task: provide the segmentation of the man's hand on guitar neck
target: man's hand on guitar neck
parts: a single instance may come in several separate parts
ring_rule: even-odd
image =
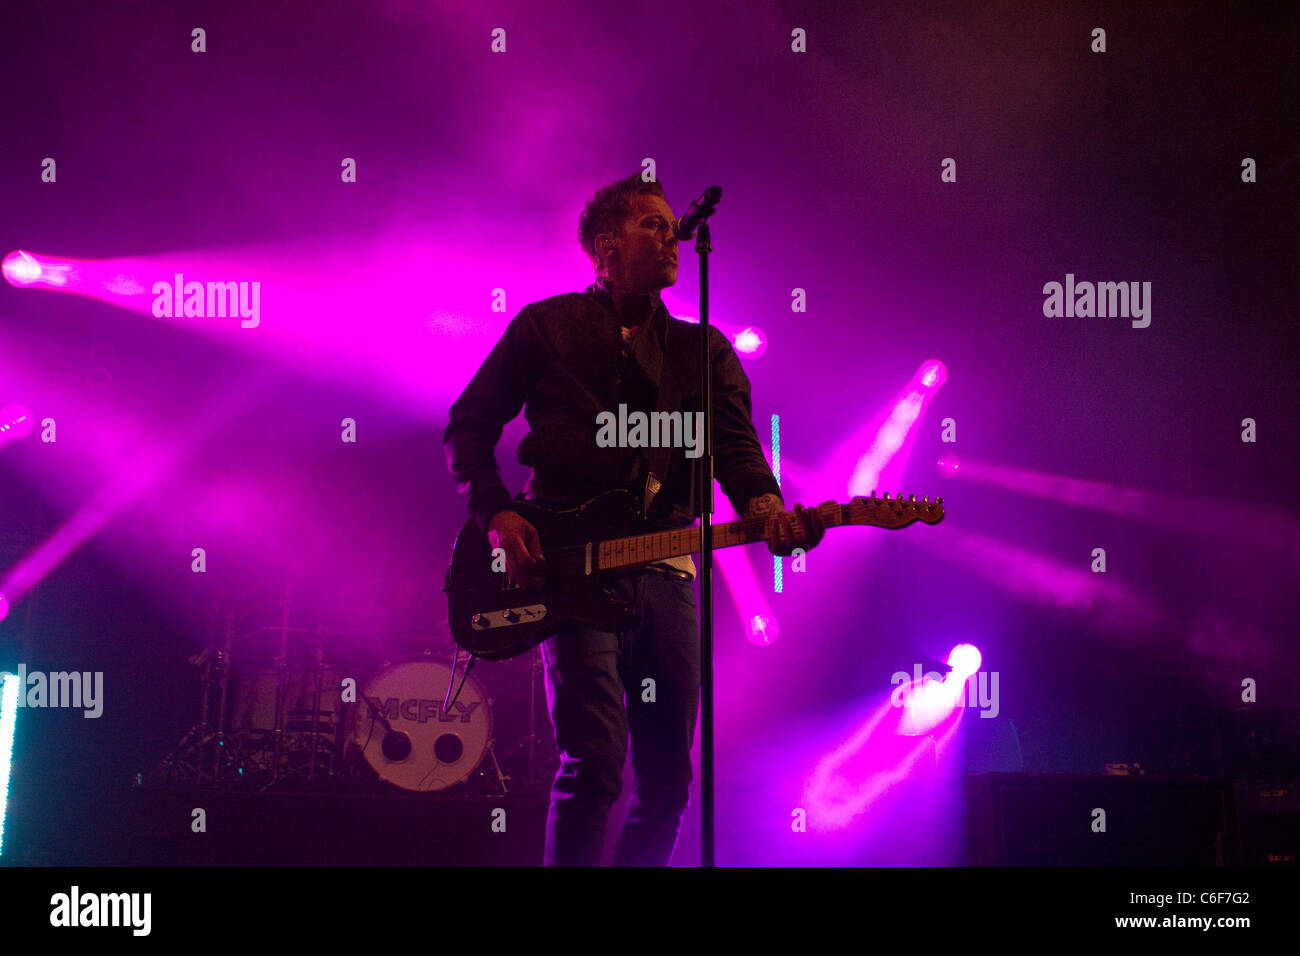
[[[801,505],[796,505],[793,513],[785,511],[782,498],[770,493],[752,498],[746,507],[744,518],[767,516],[766,540],[772,554],[780,556],[790,556],[795,549],[810,550],[820,542],[825,534],[825,527],[819,512],[815,509],[807,509]]]
[[[545,561],[537,529],[519,513],[509,509],[496,512],[488,524],[488,537],[493,548],[502,548],[505,552],[508,583],[513,587],[536,588],[541,587]]]

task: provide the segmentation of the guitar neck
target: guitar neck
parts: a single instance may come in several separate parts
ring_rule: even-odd
[[[697,526],[605,540],[598,543],[598,569],[613,570],[648,564],[678,556],[699,553],[701,544],[701,529]],[[767,515],[710,526],[713,550],[767,540]],[[828,502],[817,509],[821,515],[824,526],[828,528],[846,523],[844,509],[833,502]]]

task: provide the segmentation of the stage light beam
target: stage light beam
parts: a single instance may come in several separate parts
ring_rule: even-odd
[[[34,426],[34,417],[30,410],[20,405],[10,404],[0,409],[0,447],[23,438],[30,434]]]
[[[945,364],[937,359],[924,362],[921,371],[920,384],[927,389],[941,387],[947,380],[947,372]]]
[[[49,262],[37,258],[23,250],[16,250],[6,256],[0,266],[0,271],[11,284],[17,287],[22,287],[41,284],[59,287],[66,287],[75,276],[74,264]]]
[[[952,670],[951,674],[960,675],[960,679],[964,680],[977,673],[982,663],[982,656],[979,650],[974,645],[967,643],[956,645],[950,652],[946,662]]]
[[[748,632],[748,638],[751,643],[760,646],[766,646],[772,643],[779,635],[780,631],[778,623],[773,616],[761,613],[752,615],[749,621]]]
[[[749,358],[757,358],[765,352],[767,345],[767,341],[761,330],[751,327],[747,327],[736,333],[732,340],[735,350],[740,354]]]
[[[968,679],[979,671],[983,656],[973,644],[965,643],[956,646],[950,651],[946,662],[951,669],[940,681],[927,677],[904,688],[901,697],[905,714],[897,732],[906,736],[928,734],[945,721],[959,708],[966,693]]]

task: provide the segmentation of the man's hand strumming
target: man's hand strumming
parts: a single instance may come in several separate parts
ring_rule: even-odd
[[[488,524],[488,534],[492,547],[505,549],[508,582],[511,586],[534,588],[541,587],[545,561],[537,529],[519,513],[507,508],[494,515]]]

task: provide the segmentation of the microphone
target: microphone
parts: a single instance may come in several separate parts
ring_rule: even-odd
[[[679,240],[685,240],[693,238],[700,224],[714,213],[721,196],[721,186],[714,185],[709,188],[690,204],[686,213],[674,224],[674,232]]]

